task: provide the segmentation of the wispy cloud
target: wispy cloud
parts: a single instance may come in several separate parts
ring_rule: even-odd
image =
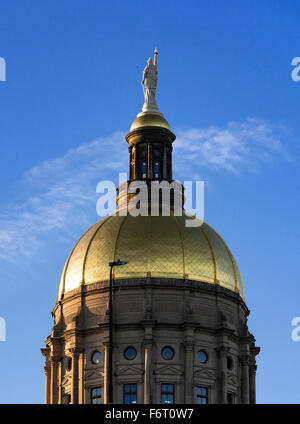
[[[95,190],[98,180],[110,179],[117,180],[117,172],[127,170],[127,149],[123,132],[116,132],[108,137],[98,139],[67,151],[64,156],[51,160],[45,161],[25,173],[21,180],[21,189],[26,194],[11,203],[3,206],[0,215],[0,258],[6,260],[14,260],[15,256],[20,254],[27,256],[35,252],[45,239],[45,233],[49,236],[50,232],[59,230],[59,237],[66,235],[79,226],[88,226],[95,217],[95,208],[97,197]]]
[[[190,129],[183,131],[178,129],[177,134],[176,150],[174,148],[174,157],[178,164],[178,168],[181,169],[185,167],[187,161],[203,166],[209,167],[221,171],[227,171],[238,173],[245,171],[258,171],[260,163],[272,160],[280,155],[287,155],[284,151],[282,140],[285,130],[282,126],[276,126],[261,120],[250,118],[241,123],[231,122],[224,128],[211,127],[203,129]]]
[[[67,237],[77,228],[87,227],[95,218],[95,208],[97,197],[95,190],[97,181],[111,179],[117,182],[118,172],[126,172],[128,160],[127,148],[123,132],[115,132],[110,136],[86,143],[68,151],[64,156],[43,162],[26,173],[21,180],[23,196],[2,207],[5,212],[0,213],[0,260],[13,261],[18,255],[31,256],[52,233],[57,237]],[[196,174],[200,166],[212,167],[219,170],[239,173],[243,170],[256,170],[258,164],[283,154],[283,145],[280,132],[276,132],[276,128],[263,121],[249,119],[242,123],[231,122],[224,128],[216,128],[176,130],[177,138],[174,151],[174,168],[186,178],[192,174]]]

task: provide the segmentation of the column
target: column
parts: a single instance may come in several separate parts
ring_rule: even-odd
[[[222,404],[226,404],[227,402],[227,352],[222,352],[221,355],[221,402]]]
[[[141,324],[144,328],[144,404],[150,404],[153,402],[152,385],[152,365],[153,333],[153,329],[156,324],[156,321],[149,319],[141,320]],[[151,287],[146,287],[145,306],[145,316],[150,318],[152,314],[152,291]],[[150,283],[150,279],[147,278],[147,282]]]
[[[251,365],[249,368],[250,380],[249,385],[250,383],[250,404],[256,404],[256,374],[257,366],[255,365]]]
[[[46,404],[50,404],[50,400],[51,398],[50,394],[51,388],[51,367],[50,363],[44,367],[46,380],[45,383],[45,402]]]
[[[164,144],[163,151],[163,179],[169,179],[167,175],[167,156],[166,152],[167,153],[166,147]]]
[[[229,348],[224,346],[216,350],[219,354],[219,361],[220,359],[219,370],[220,392],[219,397],[220,395],[219,403],[223,404],[227,404],[227,359]]]
[[[193,377],[194,371],[193,367],[194,361],[193,353],[194,349],[194,345],[191,341],[187,341],[184,343],[185,351],[185,389],[184,394],[185,404],[190,404],[194,403],[193,395],[194,383]]]
[[[63,402],[63,398],[62,389],[63,391],[62,384],[63,373],[62,366],[62,359],[61,359],[58,364],[58,382],[59,380],[58,389],[58,404],[62,404]]]
[[[249,404],[249,374],[248,355],[247,357],[246,355],[241,357],[242,369],[242,403],[245,404]]]
[[[104,396],[103,403],[108,403],[109,395],[108,390],[109,392],[109,342],[105,342],[103,343],[104,347]]]
[[[83,404],[85,403],[84,381],[84,360],[85,354],[84,356],[84,351],[81,351],[79,355],[79,396],[78,403]]]
[[[191,321],[187,321],[183,323],[182,328],[184,332],[183,338],[184,344],[185,353],[184,364],[184,403],[189,404],[194,403],[194,398],[193,394],[194,386],[194,331],[197,326],[197,324]],[[185,296],[186,311],[188,312],[190,307],[190,303],[189,302],[190,298],[190,294],[189,290],[185,290],[184,296]],[[186,313],[188,317],[191,317],[190,314]]]
[[[169,160],[170,158],[170,176],[169,174],[168,179],[172,180],[172,171],[173,173],[172,168],[172,152],[173,148],[171,145],[170,149],[171,149],[170,156]]]
[[[146,341],[145,344],[145,364],[144,385],[144,403],[147,404],[151,404],[152,402],[152,383],[151,379],[152,373],[152,341]]]
[[[50,363],[51,361],[51,385],[50,390],[51,396],[50,403],[53,404],[57,404],[58,402],[58,366],[59,358],[55,356],[51,356]]]
[[[72,348],[68,350],[71,353],[72,357],[72,389],[71,400],[72,404],[77,404],[78,402],[78,363],[79,353],[78,348]]]
[[[45,374],[45,402],[46,404],[50,404],[51,400],[51,369],[50,352],[50,348],[48,347],[46,348],[41,348],[41,352],[42,354],[45,358],[45,364],[44,368]]]
[[[133,161],[132,158],[133,160],[132,148],[129,147],[128,149],[129,153],[129,180],[133,179],[133,175],[134,169]]]
[[[132,173],[130,173],[130,179],[134,179],[133,180],[137,178],[136,173],[136,148],[137,147],[133,146],[131,152],[131,160],[130,164],[132,168]]]

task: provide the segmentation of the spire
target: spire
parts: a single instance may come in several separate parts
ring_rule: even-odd
[[[159,181],[163,180],[172,181],[172,144],[176,137],[171,131],[168,123],[161,112],[159,112],[155,97],[156,93],[158,75],[157,66],[157,60],[158,52],[156,47],[154,53],[154,60],[150,57],[143,72],[142,83],[145,101],[141,113],[140,112],[131,126],[130,131],[126,136],[126,139],[129,144],[129,180],[144,180],[148,181],[155,180]]]
[[[127,182],[122,184],[118,188],[117,205],[123,204],[124,198],[128,202],[134,195],[128,193],[128,185],[135,181],[141,181],[147,185],[148,189],[148,200],[152,198],[152,186],[160,184],[162,182],[169,183],[173,183],[172,172],[172,145],[176,137],[172,132],[168,123],[163,114],[159,112],[155,97],[157,84],[157,49],[154,50],[154,60],[148,58],[148,63],[143,72],[142,82],[145,100],[142,111],[132,124],[129,132],[125,138],[129,145],[129,177]],[[171,203],[169,206],[173,207],[174,202],[174,198],[179,196],[183,205],[183,191],[180,183],[180,188],[174,188],[171,197]],[[159,199],[159,207],[162,203]]]

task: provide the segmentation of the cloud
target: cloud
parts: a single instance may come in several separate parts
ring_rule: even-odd
[[[241,123],[231,122],[224,128],[211,127],[203,129],[189,129],[184,131],[179,129],[177,133],[176,149],[174,149],[174,158],[178,165],[178,170],[182,170],[186,165],[187,161],[221,171],[229,171],[237,174],[245,170],[252,171],[257,171],[262,162],[273,160],[275,156],[284,155],[286,158],[281,139],[285,131],[283,127],[272,125],[264,121],[250,118]]]
[[[112,179],[117,184],[118,172],[126,172],[128,168],[128,152],[123,132],[116,132],[111,135],[79,146],[66,152],[62,157],[45,161],[25,173],[20,181],[22,195],[2,207],[0,215],[0,259],[11,262],[20,255],[29,257],[35,252],[54,234],[56,240],[71,237],[75,229],[83,231],[97,217],[95,209],[98,196],[94,189],[100,180]],[[283,146],[280,134],[275,127],[263,121],[249,119],[241,123],[230,122],[225,128],[188,129],[176,131],[177,135],[174,151],[174,168],[177,174],[186,177],[196,175],[201,165],[223,171],[239,173],[246,169],[256,171],[258,163],[272,160],[276,156],[283,155]]]
[[[49,236],[51,232],[59,231],[58,236],[65,237],[72,232],[74,228],[89,226],[97,218],[95,206],[98,195],[95,190],[98,181],[111,178],[117,182],[119,171],[127,172],[127,146],[122,132],[115,132],[111,136],[102,138],[81,145],[74,149],[70,149],[64,156],[51,160],[45,161],[24,174],[20,183],[23,196],[13,200],[9,205],[4,205],[0,214],[0,259],[9,260],[14,260],[17,255],[29,256],[33,254],[43,244],[43,240]]]

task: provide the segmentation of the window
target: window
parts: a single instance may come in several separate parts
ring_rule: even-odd
[[[233,367],[233,360],[229,355],[227,358],[227,366],[228,370],[231,370]]]
[[[141,159],[146,158],[147,154],[147,146],[145,144],[141,144],[138,148],[138,153],[139,159]]]
[[[174,349],[172,347],[168,346],[167,346],[163,348],[161,352],[162,357],[166,360],[170,360],[173,359],[174,355]]]
[[[197,404],[208,404],[208,389],[205,387],[196,387],[196,396]]]
[[[146,178],[147,174],[146,176],[146,163],[144,160],[141,164],[141,172],[142,178]]]
[[[153,147],[153,157],[156,158],[160,158],[161,154],[161,145],[159,144],[154,144]]]
[[[123,385],[123,400],[124,404],[136,404],[137,402],[137,385],[135,384],[127,384]]]
[[[159,179],[160,173],[160,162],[156,161],[154,163],[154,177],[155,179]]]
[[[69,372],[72,368],[72,358],[70,357],[67,358],[66,367]]]
[[[91,388],[91,403],[94,404],[102,404],[102,387]]]
[[[100,363],[101,359],[102,361],[102,354],[98,351],[94,351],[96,352],[93,352],[91,359],[93,364],[97,364]]]
[[[137,353],[136,349],[133,347],[127,347],[124,352],[124,355],[127,360],[132,360],[136,357]]]
[[[234,394],[232,393],[227,393],[227,403],[230,404],[234,404]]]
[[[174,404],[174,384],[162,384],[161,387],[161,403],[164,404]]]
[[[197,352],[197,357],[200,363],[206,363],[208,358],[208,356],[206,352],[202,350],[201,350]]]

